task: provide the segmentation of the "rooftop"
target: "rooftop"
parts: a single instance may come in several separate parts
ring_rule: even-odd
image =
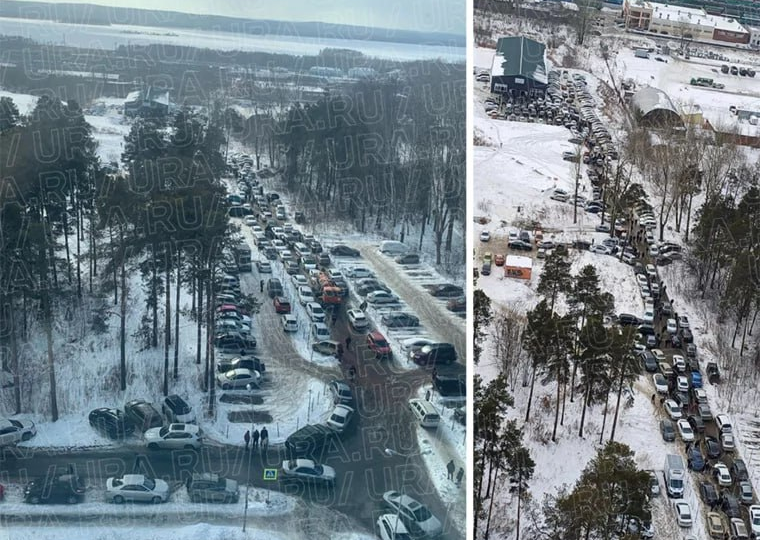
[[[532,260],[530,257],[514,255],[507,255],[505,261],[505,266],[520,268],[532,268]]]
[[[529,77],[538,82],[546,84],[548,80],[545,56],[545,45],[537,41],[520,36],[501,37],[498,41],[496,51],[493,59],[491,73],[491,77],[520,75]]]
[[[652,17],[654,19],[666,20],[704,27],[708,27],[715,28],[727,31],[744,33],[748,31],[739,22],[734,19],[715,15],[709,15],[702,9],[649,2],[642,3],[653,10]]]

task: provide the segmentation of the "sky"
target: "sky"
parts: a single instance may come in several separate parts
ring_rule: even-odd
[[[288,21],[317,21],[342,24],[432,32],[443,32],[464,35],[466,31],[466,0],[210,0],[73,0],[77,2],[111,6],[175,11],[189,13],[211,14],[254,19],[270,19]],[[55,3],[72,2],[72,0],[46,0]]]

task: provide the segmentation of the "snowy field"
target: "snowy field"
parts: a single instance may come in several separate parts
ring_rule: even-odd
[[[325,48],[349,49],[358,51],[368,56],[400,61],[422,59],[442,59],[449,62],[463,62],[466,54],[464,47],[433,46],[402,43],[384,42],[344,39],[270,35],[258,36],[252,34],[156,27],[145,27],[114,24],[109,26],[71,24],[40,20],[0,18],[0,35],[20,36],[47,44],[111,50],[118,46],[143,46],[149,44],[163,44],[211,49],[222,51],[247,51],[297,55],[316,55]]]

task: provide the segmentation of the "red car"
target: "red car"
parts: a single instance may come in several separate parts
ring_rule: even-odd
[[[234,304],[221,304],[217,309],[217,313],[222,313],[232,311],[239,313],[239,314],[248,316],[251,314],[247,310],[243,309],[238,306]]]
[[[281,296],[277,296],[273,299],[273,303],[276,313],[281,314],[291,314],[291,305],[289,301],[285,298]]]
[[[373,331],[368,334],[367,339],[367,343],[369,348],[376,353],[377,356],[385,356],[390,354],[391,350],[389,344],[386,339],[381,333],[377,331]]]
[[[505,256],[502,254],[496,254],[494,260],[495,265],[498,266],[503,266],[505,263]]]

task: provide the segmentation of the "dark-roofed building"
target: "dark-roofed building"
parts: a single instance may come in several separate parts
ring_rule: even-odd
[[[124,103],[124,115],[130,117],[164,117],[169,113],[170,105],[169,91],[148,86],[145,90],[134,91],[128,94]]]
[[[633,95],[631,102],[634,113],[639,125],[646,127],[658,128],[671,127],[683,127],[683,121],[676,108],[667,94],[661,90],[653,87],[644,87]]]
[[[548,73],[545,55],[545,45],[537,41],[520,36],[499,38],[491,69],[491,91],[495,93],[502,93],[511,95],[515,97],[532,95],[534,96],[543,95],[547,87],[548,81]]]

